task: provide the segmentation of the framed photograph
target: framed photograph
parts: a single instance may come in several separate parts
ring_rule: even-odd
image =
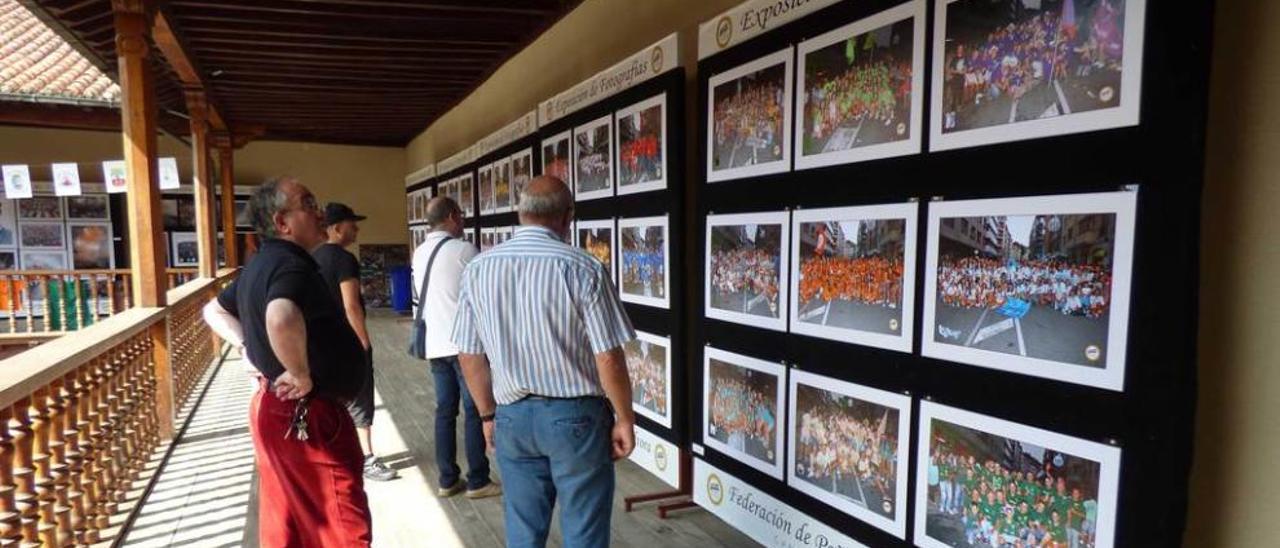
[[[1139,121],[1145,0],[937,0],[934,30],[930,149],[943,150],[1137,125]]]
[[[779,426],[784,407],[786,369],[784,365],[749,357],[708,346],[705,350],[703,394],[703,444],[782,481],[784,474],[782,433]]]
[[[796,153],[795,168],[802,169],[857,162],[921,152],[923,99],[926,0],[914,0],[798,44],[798,54],[796,111],[799,117],[795,130]]]
[[[234,200],[235,218],[235,226],[238,228],[252,228],[253,224],[252,219],[249,213],[248,200],[238,200]]]
[[[13,247],[17,242],[17,200],[5,199],[0,199],[0,247]]]
[[[788,270],[789,255],[785,252],[790,224],[788,211],[777,212],[719,215],[707,215],[705,282],[705,317],[786,332],[786,311],[784,275]]]
[[[909,451],[911,398],[799,370],[792,369],[789,376],[788,419],[788,485],[830,506],[902,539],[906,538]]]
[[[473,178],[471,174],[463,175],[459,180],[457,193],[459,204],[463,210],[465,217],[472,217],[476,215],[473,194]]]
[[[923,356],[1119,391],[1123,390],[1137,191],[943,202],[930,204],[925,282]]]
[[[21,253],[21,268],[24,270],[68,270],[67,252],[63,251],[31,251],[24,249]]]
[[[632,386],[633,408],[635,412],[667,428],[672,428],[671,399],[671,364],[670,339],[642,331],[637,331],[637,337],[623,346],[628,371]]]
[[[612,218],[602,220],[581,220],[576,222],[575,237],[575,245],[600,261],[604,266],[611,280],[616,280],[617,273],[615,268],[614,259],[616,255],[616,243],[614,237],[615,222]]]
[[[794,333],[905,352],[912,351],[918,203],[904,203],[795,211],[792,218],[790,293],[790,329]]]
[[[512,203],[512,209],[518,211],[520,199],[526,186],[531,182],[533,177],[532,154],[532,149],[526,149],[513,155],[510,159],[512,171],[511,179]]]
[[[1077,546],[1093,548],[1112,548],[1114,541],[1121,449],[927,401],[920,402],[915,491],[915,544],[928,548],[977,547],[1018,544],[1030,537],[1042,546]]]
[[[114,250],[111,224],[102,222],[69,222],[68,227],[71,240],[72,264],[74,269],[107,269],[114,268]]]
[[[56,196],[77,196],[81,194],[81,182],[77,163],[55,163],[51,165],[54,191]]]
[[[34,196],[30,198],[15,200],[18,207],[18,220],[60,220],[64,218],[62,203],[62,198],[54,196]]]
[[[514,228],[509,226],[496,227],[495,245],[500,245],[511,239],[514,234]]]
[[[712,76],[709,81],[709,95],[707,119],[707,182],[714,182],[790,171],[793,48],[788,48]]]
[[[617,194],[622,195],[664,189],[666,185],[666,94],[663,93],[620,110],[615,114],[616,132],[618,139],[617,153],[618,177]]]
[[[480,167],[477,171],[477,191],[479,196],[480,206],[480,215],[487,215],[496,212],[496,208],[494,189],[494,164],[488,164]]]
[[[65,197],[67,218],[71,220],[110,220],[109,198],[103,194],[91,194]]]
[[[0,166],[0,172],[3,176],[4,195],[11,199],[28,199],[32,197],[33,187],[28,164],[12,164]]]
[[[123,193],[127,191],[127,172],[125,162],[121,160],[102,161],[103,176],[103,180],[108,193]]]
[[[171,232],[172,257],[173,267],[185,267],[198,266],[198,246],[196,233],[192,232]]]
[[[669,269],[669,244],[668,215],[642,218],[620,219],[618,223],[620,258],[620,297],[622,301],[662,308],[670,308]]]
[[[480,243],[479,248],[481,252],[487,251],[496,245],[495,240],[497,232],[496,228],[480,228]]]
[[[7,271],[16,270],[18,266],[18,261],[17,252],[13,250],[6,250],[4,251],[0,251],[0,270]],[[0,282],[4,284],[2,287],[7,290],[7,282]]]
[[[470,244],[474,246],[476,245],[476,229],[468,228],[464,230],[464,239]]]
[[[512,172],[512,167],[510,158],[504,158],[497,161],[495,165],[494,191],[497,210],[498,214],[512,211],[512,192],[511,188]]]
[[[612,153],[613,132],[612,117],[607,115],[574,129],[573,151],[576,188],[576,199],[580,201],[613,196],[614,192],[613,184]]]
[[[574,189],[573,172],[570,159],[571,149],[571,131],[567,130],[542,141],[542,152],[541,156],[542,168],[541,174],[554,176],[562,180],[570,189]]]
[[[25,249],[59,250],[66,251],[65,227],[61,221],[26,221],[19,223],[20,246]]]

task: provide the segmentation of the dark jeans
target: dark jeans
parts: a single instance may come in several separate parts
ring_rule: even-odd
[[[485,453],[486,446],[480,419],[471,396],[467,388],[456,356],[434,358],[430,360],[436,395],[435,442],[435,455],[440,474],[438,479],[440,487],[449,487],[458,481],[461,472],[456,462],[457,442],[456,425],[460,399],[464,415],[464,448],[468,464],[467,490],[479,489],[490,483],[490,463]]]

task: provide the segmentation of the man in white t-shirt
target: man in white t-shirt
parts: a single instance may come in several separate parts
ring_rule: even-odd
[[[465,490],[468,498],[481,498],[501,495],[501,487],[490,479],[490,463],[485,453],[486,447],[480,418],[460,371],[457,348],[451,340],[458,303],[459,283],[463,270],[477,253],[476,247],[462,238],[465,226],[462,211],[452,198],[438,197],[431,200],[426,207],[426,219],[432,229],[425,240],[414,252],[412,262],[414,292],[421,290],[431,256],[435,252],[425,296],[419,295],[415,306],[425,306],[422,316],[426,325],[425,349],[434,380],[436,397],[435,450],[439,472],[437,496],[451,497]],[[463,409],[464,427],[464,448],[468,464],[467,478],[464,482],[456,460],[456,427],[460,401]]]

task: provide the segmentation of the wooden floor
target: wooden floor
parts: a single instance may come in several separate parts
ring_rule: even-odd
[[[377,409],[373,431],[375,451],[402,476],[386,483],[366,482],[374,523],[374,546],[394,547],[500,547],[504,545],[501,498],[473,501],[460,496],[440,500],[433,496],[437,474],[433,453],[434,390],[427,364],[406,358],[407,323],[400,317],[374,311],[369,319],[375,350]],[[191,446],[190,457],[179,467],[163,471],[155,492],[168,494],[148,500],[126,546],[256,546],[256,502],[253,497],[251,467],[243,467],[244,459],[252,460],[252,447],[247,443],[246,412],[247,393],[238,359],[226,363],[214,378],[202,407],[215,411],[203,415],[197,408],[188,440],[180,440],[174,455]],[[667,490],[665,485],[628,461],[618,464],[611,544],[615,547],[652,548],[701,547],[748,547],[758,545],[701,509],[685,510],[660,520],[650,504],[625,513],[622,498],[632,495]],[[553,525],[549,546],[561,546],[558,526]],[[203,463],[189,460],[202,452],[210,452]]]

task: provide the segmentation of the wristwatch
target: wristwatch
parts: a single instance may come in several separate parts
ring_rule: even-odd
[[[480,415],[479,419],[483,422],[491,422],[495,420],[495,414],[491,413],[490,414]]]

